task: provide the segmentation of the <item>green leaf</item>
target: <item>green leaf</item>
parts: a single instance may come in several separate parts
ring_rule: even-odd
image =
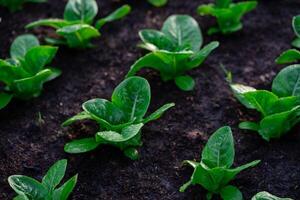
[[[98,8],[97,4],[95,0],[69,0],[65,8],[64,15],[64,19],[68,21],[79,21],[90,24],[98,13]]]
[[[26,53],[25,58],[25,63],[26,64],[22,65],[25,70],[32,75],[34,75],[41,71],[47,64],[51,63],[54,58],[56,54],[58,49],[57,47],[45,46],[40,46],[32,48]]]
[[[211,168],[220,167],[224,167],[228,168],[233,164],[235,152],[234,151],[234,145],[232,133],[230,127],[226,126],[217,130],[209,139],[203,151],[202,152],[202,162],[206,165]]]
[[[183,76],[179,76],[175,78],[175,82],[178,87],[182,90],[185,91],[189,91],[193,90],[195,86],[195,82],[193,78],[187,75]]]
[[[167,5],[168,0],[148,0],[148,2],[157,7],[161,7],[165,5],[166,3]]]
[[[112,131],[106,131],[98,132],[96,135],[96,141],[99,142],[105,141],[106,142],[119,143],[123,143],[135,137],[140,131],[144,124],[140,123],[139,124],[131,125],[122,129],[121,133],[119,133]]]
[[[297,96],[299,96],[300,94],[300,65],[291,65],[281,70],[274,79],[272,85],[272,91],[277,95],[280,97]]]
[[[71,178],[59,188],[54,191],[53,196],[53,200],[67,200],[71,193],[74,189],[76,185],[78,177],[78,175],[76,175]]]
[[[251,200],[293,200],[289,198],[281,198],[271,194],[265,191],[257,193],[255,196],[253,196]]]
[[[124,123],[125,121],[125,115],[123,111],[118,107],[109,101],[108,101],[104,99],[93,99],[86,102],[82,105],[82,107],[85,111],[91,115],[96,117],[97,118],[102,119],[106,121],[111,124],[117,124]]]
[[[296,62],[300,60],[300,51],[299,51],[295,49],[290,49],[284,52],[276,59],[276,63],[279,64],[284,64],[289,63]]]
[[[0,110],[7,106],[10,102],[12,100],[13,96],[12,94],[8,94],[3,92],[0,92]]]
[[[19,195],[15,197],[14,196],[13,200],[27,200],[29,199],[25,196],[23,195]]]
[[[62,36],[66,38],[68,45],[72,48],[82,48],[91,47],[90,42],[92,39],[100,36],[100,34],[98,30],[91,26],[86,24],[76,24],[74,25],[66,26],[57,30],[57,33]]]
[[[297,38],[292,41],[292,46],[297,47],[295,48],[300,48],[300,38]]]
[[[162,28],[162,32],[171,39],[172,39],[175,44],[177,44],[176,46],[180,48],[181,49],[186,49],[191,50],[195,52],[199,51],[203,41],[202,36],[202,34],[199,26],[197,22],[191,17],[187,15],[173,15],[168,18],[165,22]]]
[[[101,143],[96,142],[96,141],[92,136],[91,138],[87,138],[78,140],[75,140],[69,143],[65,144],[64,149],[65,152],[75,154],[88,152],[93,150],[97,148],[100,144]]]
[[[137,160],[139,158],[139,154],[136,148],[135,148],[129,147],[131,148],[126,148],[124,151],[124,155],[133,160]]]
[[[230,84],[231,90],[232,90],[234,95],[240,102],[241,103],[245,106],[250,109],[255,109],[255,106],[250,103],[252,102],[250,102],[245,98],[244,94],[247,94],[245,93],[256,91],[256,89],[252,87],[243,85],[241,84]]]
[[[27,197],[28,199],[37,200],[44,200],[47,194],[47,189],[40,183],[34,179],[31,178],[26,176],[18,175],[12,175],[14,176],[10,176],[8,179],[9,184],[16,193],[22,196],[22,195]]]
[[[223,200],[243,200],[243,196],[241,192],[237,187],[229,185],[229,186],[224,187],[221,191],[220,193]]]
[[[52,192],[57,185],[61,182],[65,174],[66,169],[67,165],[67,160],[65,159],[57,161],[52,167],[51,165],[51,167],[43,178],[42,180],[42,184],[47,188],[49,192]]]
[[[151,51],[160,50],[166,50],[171,51],[175,48],[174,45],[173,41],[167,36],[163,33],[163,32],[151,29],[146,29],[139,32],[139,35],[141,39],[145,44],[144,43],[143,47]]]
[[[293,17],[293,19],[292,23],[293,29],[297,37],[300,37],[300,15]]]
[[[39,42],[37,38],[34,35],[28,34],[24,35],[22,35],[17,37],[14,41],[11,46],[10,51],[11,58],[18,60],[23,59],[27,52],[34,47],[35,47],[39,46]]]
[[[250,130],[255,131],[259,131],[260,127],[259,124],[258,124],[254,122],[245,121],[247,122],[242,122],[239,124],[239,128],[242,129]]]
[[[153,121],[159,119],[164,113],[165,112],[171,108],[175,106],[175,104],[173,103],[168,103],[170,104],[165,104],[165,105],[161,107],[149,116],[142,120],[142,123],[146,124],[147,123],[151,121]]]
[[[131,77],[126,79],[116,87],[112,95],[112,102],[121,109],[123,110],[123,111],[127,116],[128,121],[133,120],[131,119],[136,118],[136,120],[141,120],[147,112],[150,102],[151,95],[150,86],[147,80],[143,78],[139,77]]]
[[[62,127],[65,127],[70,125],[77,121],[81,120],[92,119],[92,116],[88,113],[84,111],[85,112],[82,112],[70,118],[64,122],[62,123]]]
[[[125,5],[121,7],[116,10],[115,11],[104,18],[100,19],[96,22],[95,26],[98,30],[107,23],[121,19],[128,15],[131,11],[131,7],[129,5]]]
[[[232,2],[232,0],[216,0],[216,2],[215,3],[217,8],[228,8],[229,6]]]
[[[25,26],[27,27],[24,28],[29,29],[30,29],[40,26],[46,26],[51,27],[55,29],[57,29],[61,28],[65,26],[72,25],[72,22],[69,22],[62,19],[42,19],[31,23]]]

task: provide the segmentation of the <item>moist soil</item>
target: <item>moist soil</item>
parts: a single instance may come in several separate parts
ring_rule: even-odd
[[[196,14],[196,7],[200,4],[210,2],[201,0],[193,1],[171,0],[164,8],[155,8],[141,0],[123,2],[103,0],[97,2],[100,6],[99,17],[107,14],[124,3],[133,5],[133,12],[125,19],[105,26],[102,30],[102,37],[94,41],[97,48],[80,51],[61,47],[52,65],[63,70],[62,76],[46,84],[43,93],[40,97],[27,102],[15,100],[0,112],[0,200],[12,199],[14,192],[7,184],[7,176],[14,174],[24,174],[40,180],[50,166],[57,160],[64,158],[69,159],[67,178],[79,172],[79,180],[71,199],[78,200],[111,199],[150,200],[205,199],[206,192],[199,186],[190,187],[184,194],[178,191],[179,187],[188,180],[192,173],[192,169],[181,164],[184,159],[199,159],[201,151],[210,135],[221,126],[230,125],[233,129],[236,152],[235,166],[257,159],[263,160],[257,167],[243,172],[231,183],[240,188],[247,200],[260,191],[265,190],[277,195],[299,199],[300,195],[300,126],[296,126],[289,134],[279,140],[274,140],[268,143],[255,133],[239,130],[236,125],[243,120],[259,120],[257,114],[246,109],[235,100],[224,78],[220,63],[233,73],[234,81],[262,89],[270,89],[272,78],[284,67],[274,64],[275,58],[283,51],[289,48],[294,35],[291,26],[292,17],[299,14],[300,4],[299,0],[284,0],[278,1],[260,0],[257,9],[244,17],[244,30],[228,36],[218,35],[209,37],[204,33],[215,21],[209,17],[201,17]],[[149,70],[143,70],[138,74],[148,78],[152,88],[151,111],[168,102],[176,102],[176,107],[169,111],[160,119],[146,125],[143,129],[143,145],[140,149],[141,158],[137,161],[128,160],[118,149],[104,146],[92,152],[79,155],[71,155],[63,152],[63,145],[75,138],[82,138],[95,133],[98,127],[90,121],[79,122],[68,128],[61,128],[60,124],[69,117],[81,111],[81,104],[89,99],[97,97],[109,99],[113,90],[123,79],[131,64],[146,53],[136,46],[139,42],[138,31],[144,28],[160,28],[165,19],[172,14],[189,14],[196,18],[202,28],[205,44],[213,40],[220,41],[221,45],[206,61],[201,67],[190,72],[196,80],[196,89],[191,92],[182,92],[171,82],[163,83],[156,72]],[[22,11],[13,14],[0,7],[0,58],[8,57],[10,44],[16,36],[25,32],[24,26],[37,19],[62,16],[66,0],[52,0],[45,4],[30,4]],[[41,29],[34,33],[40,36],[46,32]]]

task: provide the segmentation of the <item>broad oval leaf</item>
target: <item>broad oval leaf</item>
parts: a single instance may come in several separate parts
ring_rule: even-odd
[[[108,122],[113,125],[117,125],[125,122],[125,116],[122,110],[111,102],[104,99],[93,99],[84,103],[82,106],[85,111],[95,116]]]
[[[231,128],[227,126],[226,126],[217,130],[209,139],[203,151],[202,152],[202,162],[210,168],[223,167],[229,168],[233,164],[235,152],[234,149],[234,143]]]
[[[12,187],[17,194],[26,196],[29,200],[44,200],[47,195],[47,189],[40,183],[34,179],[31,178],[26,176],[20,175],[13,175],[8,178],[9,185]]]
[[[298,38],[299,36],[300,38],[300,15],[296,16],[293,18],[292,24],[294,31]]]
[[[273,92],[280,97],[297,96],[299,96],[300,94],[300,65],[291,65],[281,70],[277,75],[273,81],[272,86],[272,92]]]
[[[39,46],[39,42],[37,38],[34,35],[28,34],[24,35],[22,35],[17,37],[14,41],[11,46],[10,51],[11,58],[18,60],[23,58],[28,51],[32,48],[38,46]]]
[[[168,18],[164,24],[162,30],[163,33],[173,40],[173,42],[178,45],[176,46],[183,50],[191,50],[195,52],[199,51],[201,46],[202,46],[203,40],[201,30],[197,22],[191,17],[187,15],[173,15]]]
[[[48,191],[53,191],[56,186],[59,185],[59,184],[63,178],[64,177],[67,165],[67,160],[65,159],[57,161],[52,167],[51,165],[51,167],[43,178],[42,180],[42,184],[48,188]]]
[[[184,91],[190,91],[194,89],[195,85],[195,80],[190,76],[187,75],[183,76],[179,76],[175,78],[175,82],[178,87],[179,88]]]
[[[253,196],[251,200],[291,200],[293,199],[287,198],[281,198],[271,194],[265,191],[263,191],[258,193],[254,196]]]
[[[139,35],[143,42],[145,43],[144,46],[150,45],[154,46],[153,51],[158,50],[166,50],[170,51],[174,50],[174,44],[172,40],[163,33],[163,32],[151,29],[146,29],[139,32]],[[147,50],[151,50],[151,48],[150,48]]]
[[[147,80],[143,78],[139,77],[131,77],[126,79],[116,87],[112,95],[112,103],[119,107],[121,109],[122,109],[127,118],[127,121],[131,121],[132,119],[136,118],[136,120],[140,120],[143,118],[147,111],[150,103],[151,95],[150,86]]]
[[[299,59],[300,61],[300,51],[299,51],[295,49],[290,49],[284,52],[276,59],[276,63],[279,64],[283,64],[297,62]]]
[[[91,23],[98,12],[98,8],[97,4],[95,0],[69,0],[66,6],[64,13],[64,19],[68,21],[79,21],[87,23]]]
[[[100,144],[101,143],[96,142],[95,138],[91,137],[92,138],[86,138],[72,141],[72,142],[65,144],[64,149],[65,152],[75,154],[88,152],[93,150],[97,148]]]

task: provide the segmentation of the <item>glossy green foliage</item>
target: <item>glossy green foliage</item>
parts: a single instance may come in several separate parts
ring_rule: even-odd
[[[215,0],[215,4],[211,4],[203,5],[199,6],[197,12],[201,15],[209,15],[215,17],[217,21],[218,25],[209,29],[208,32],[209,35],[217,33],[228,34],[241,30],[243,26],[241,20],[244,15],[249,12],[256,8],[258,2],[254,1],[246,1],[235,3],[232,2],[232,0]]]
[[[134,160],[138,158],[138,154],[137,147],[142,146],[141,135],[141,129],[145,123],[158,119],[166,111],[175,105],[172,103],[166,104],[150,115],[145,118],[149,105],[150,105],[151,93],[149,84],[146,79],[139,77],[131,77],[126,79],[115,88],[110,101],[103,99],[93,99],[86,102],[82,105],[83,111],[77,115],[69,119],[63,123],[63,126],[67,126],[79,120],[89,119],[96,121],[99,125],[100,129],[94,137],[87,138],[73,141],[65,145],[65,151],[69,153],[81,153],[90,151],[101,145],[106,144],[114,146],[122,150],[126,156]]]
[[[248,108],[256,110],[261,113],[262,118],[260,122],[243,122],[238,126],[242,129],[246,129],[256,131],[266,140],[268,141],[273,138],[279,138],[288,132],[295,125],[300,121],[300,65],[291,65],[280,71],[273,81],[272,86],[272,91],[262,90],[256,90],[253,88],[237,84],[232,84],[231,86],[235,95],[240,101],[244,105]]]
[[[92,25],[96,16],[98,12],[98,8],[97,4],[95,0],[69,0],[65,8],[64,15],[64,19],[44,19],[33,22],[27,25],[26,28],[31,29],[40,26],[45,26],[50,27],[56,30],[57,35],[53,38],[45,38],[46,42],[50,44],[59,45],[67,45],[71,48],[84,48],[93,47],[91,40],[95,38],[100,37],[100,31],[101,27],[107,23],[120,19],[126,16],[130,12],[131,8],[127,5],[123,6],[115,11],[109,15],[96,21],[94,26]]]
[[[167,4],[168,0],[148,0],[148,2],[157,7],[159,7],[163,6]]]
[[[261,161],[257,160],[249,163],[235,168],[231,168],[234,162],[235,153],[233,136],[230,127],[226,126],[217,130],[209,139],[202,152],[201,162],[189,161],[191,160],[184,161],[185,164],[188,164],[194,168],[193,174],[190,180],[180,188],[180,192],[184,192],[190,185],[194,185],[199,184],[208,191],[207,199],[212,199],[214,194],[218,194],[225,200],[243,200],[242,194],[236,186],[229,185],[229,182],[235,178],[237,174],[246,169],[255,166]]]
[[[69,196],[73,190],[77,182],[77,175],[74,176],[67,181],[63,184],[60,183],[65,175],[65,173],[67,166],[67,160],[60,160],[51,167],[43,178],[41,182],[38,181],[30,177],[21,175],[13,175],[8,178],[8,182],[12,189],[19,195],[15,197],[14,200],[67,200]]]
[[[290,49],[284,52],[276,59],[276,63],[278,64],[282,64],[293,63],[298,62],[300,59],[300,51],[299,51],[295,49]]]
[[[45,46],[40,46],[39,42],[35,36],[31,35],[22,35],[15,39],[11,46],[10,53],[11,58],[4,60],[0,59],[0,82],[6,86],[1,89],[0,87],[0,109],[4,108],[11,100],[14,97],[21,99],[26,100],[37,97],[41,94],[43,87],[44,83],[53,79],[60,75],[62,71],[48,66],[51,62],[55,56],[57,51],[57,47]]]
[[[189,91],[193,89],[195,85],[194,79],[190,76],[186,74],[186,72],[199,66],[214,49],[218,47],[219,43],[217,42],[212,42],[201,49],[203,41],[202,34],[199,25],[192,17],[185,15],[173,15],[167,19],[163,26],[161,32],[153,29],[147,29],[140,31],[139,35],[143,42],[140,46],[150,51],[150,53],[141,58],[135,63],[131,67],[130,71],[128,72],[127,77],[133,76],[140,70],[145,67],[148,67],[159,71],[162,79],[165,81],[174,80],[177,86],[182,90]]]
[[[292,45],[297,48],[300,48],[300,15],[296,16],[293,19],[292,24],[294,32],[296,36],[297,37],[293,40]]]
[[[8,8],[11,12],[14,12],[18,10],[22,9],[23,4],[32,2],[33,3],[43,3],[48,1],[46,0],[0,0],[0,6],[4,6]]]
[[[253,196],[251,200],[293,200],[289,198],[281,198],[271,194],[267,192],[264,191],[262,192],[257,193],[254,197]]]

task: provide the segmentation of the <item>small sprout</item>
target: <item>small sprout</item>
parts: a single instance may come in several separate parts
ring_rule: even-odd
[[[46,37],[45,39],[49,44],[58,45],[66,45],[72,48],[86,48],[93,47],[93,44],[91,44],[91,40],[94,38],[100,37],[100,30],[102,26],[109,22],[121,19],[127,15],[131,11],[131,7],[129,5],[125,5],[115,11],[109,15],[96,21],[95,28],[92,24],[98,12],[98,8],[97,4],[95,0],[69,0],[65,8],[64,15],[64,19],[44,19],[33,22],[27,25],[26,28],[31,29],[40,26],[45,26],[50,27],[56,30],[57,36],[54,38],[50,38]]]
[[[77,182],[78,175],[76,175],[71,178],[66,182],[64,184],[60,184],[65,174],[67,166],[67,160],[60,160],[53,165],[48,171],[44,177],[43,176],[42,183],[30,177],[21,175],[13,175],[8,178],[8,182],[11,187],[18,195],[13,199],[18,200],[46,200],[50,199],[61,200],[67,200],[69,196],[73,190]],[[62,185],[61,186],[57,188],[58,185]]]
[[[43,88],[43,84],[57,77],[61,74],[61,70],[46,66],[51,63],[57,52],[58,48],[49,46],[40,46],[39,42],[35,36],[31,35],[22,35],[15,39],[11,46],[10,53],[11,58],[4,60],[0,59],[0,81],[6,86],[0,90],[0,109],[6,107],[13,97],[18,98],[23,100],[27,100],[32,98],[37,97],[41,94]]]
[[[279,138],[291,130],[293,126],[300,122],[300,65],[291,65],[280,71],[273,81],[272,86],[272,91],[262,90],[257,90],[254,88],[238,84],[230,84],[234,94],[240,102],[248,108],[256,110],[261,113],[262,119],[259,123],[253,122],[243,122],[239,124],[239,128],[256,131],[266,140],[268,141],[273,138]]]
[[[259,160],[253,161],[249,163],[235,168],[231,168],[233,164],[234,160],[235,153],[233,137],[230,127],[226,126],[217,130],[209,139],[202,152],[202,155],[200,163],[193,161],[188,160],[184,161],[184,164],[188,164],[194,168],[193,174],[190,180],[180,188],[180,192],[184,192],[189,186],[199,184],[208,191],[207,198],[209,200],[213,198],[213,195],[217,194],[221,196],[225,200],[230,200],[234,199],[241,200],[243,199],[242,194],[237,187],[230,185],[229,186],[229,182],[235,178],[237,174],[244,170],[257,165],[261,161]]]
[[[170,103],[163,106],[149,116],[145,118],[144,117],[148,109],[150,103],[151,93],[149,84],[146,79],[139,77],[130,77],[119,84],[113,93],[110,101],[103,99],[93,99],[86,102],[82,105],[84,111],[69,119],[62,124],[62,126],[67,126],[79,120],[89,119],[95,121],[99,124],[100,128],[99,132],[96,133],[95,137],[92,137],[73,141],[65,145],[65,151],[69,153],[84,153],[95,149],[101,145],[112,145],[122,150],[126,156],[134,160],[138,159],[138,154],[137,147],[142,146],[141,135],[141,129],[143,125],[149,122],[160,118],[162,114],[170,108],[174,106],[174,103]]]
[[[299,51],[295,49],[290,49],[284,52],[276,59],[276,63],[278,64],[282,64],[293,63],[298,62],[300,59],[300,51]]]
[[[292,45],[293,46],[297,48],[300,48],[300,15],[296,16],[293,19],[292,24],[294,32],[296,36],[296,39],[293,40]]]
[[[202,34],[199,25],[192,17],[185,15],[173,15],[166,20],[161,31],[150,29],[143,30],[139,32],[140,37],[143,42],[140,46],[150,51],[150,53],[141,58],[135,63],[131,67],[130,71],[128,72],[127,77],[133,76],[140,70],[145,67],[148,67],[159,71],[161,78],[165,81],[174,80],[177,86],[181,89],[185,91],[193,90],[195,83],[194,79],[190,76],[186,74],[186,72],[195,68],[202,64],[206,58],[213,50],[219,46],[219,42],[212,42],[201,49],[203,41]]]
[[[293,200],[290,198],[281,198],[271,194],[267,192],[264,191],[262,192],[257,193],[254,197],[253,196],[251,200]]]
[[[241,20],[244,15],[249,12],[256,8],[258,2],[254,1],[248,1],[236,3],[233,3],[232,0],[215,0],[215,4],[211,4],[203,5],[199,6],[197,12],[201,15],[210,15],[216,18],[218,25],[218,26],[210,28],[207,33],[210,35],[217,33],[228,34],[241,30],[243,26]]]
[[[0,0],[0,5],[3,6],[7,7],[11,12],[14,12],[18,10],[21,10],[24,3],[30,2],[37,3],[43,3],[48,1],[46,0]]]
[[[161,7],[167,4],[168,0],[148,0],[148,2],[157,7]]]

